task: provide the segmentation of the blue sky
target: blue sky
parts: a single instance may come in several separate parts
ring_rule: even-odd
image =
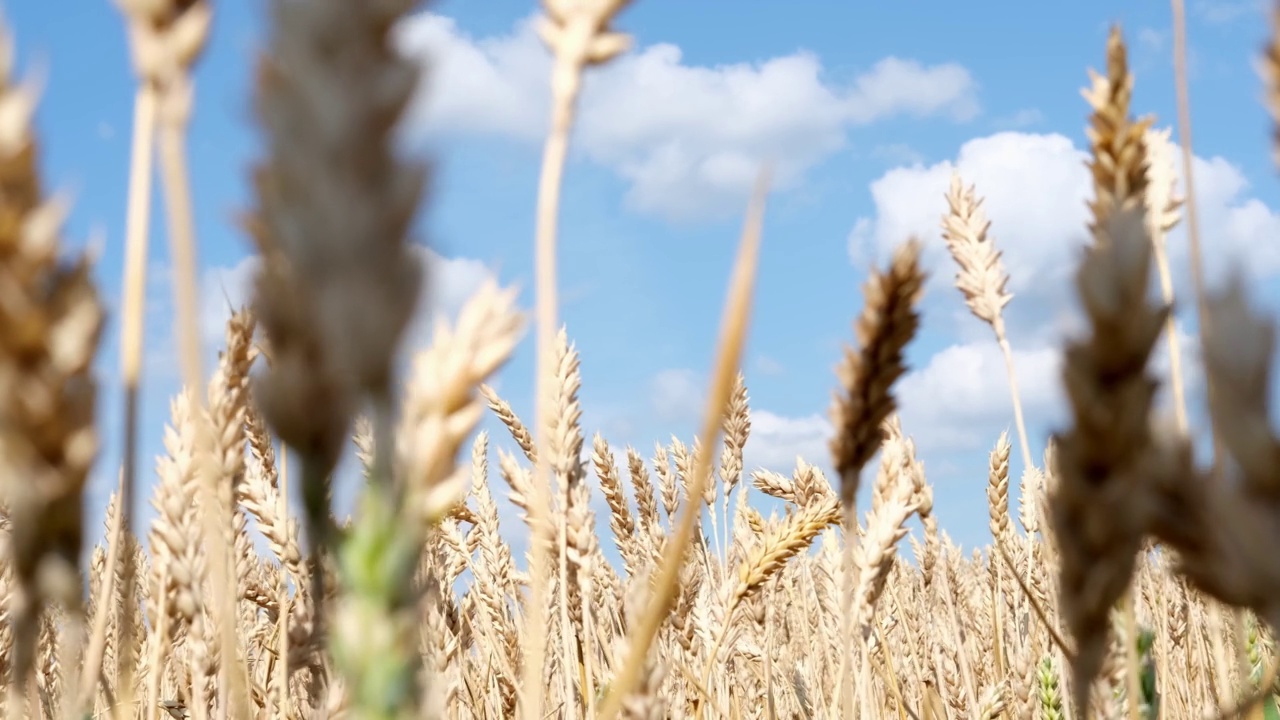
[[[1083,237],[1088,179],[1083,167],[1086,67],[1101,68],[1109,23],[1122,22],[1137,80],[1135,108],[1167,128],[1174,119],[1169,10],[1158,2],[834,3],[637,0],[618,25],[636,38],[633,52],[589,77],[565,188],[561,240],[562,317],[582,356],[584,429],[651,455],[654,442],[693,436],[748,188],[763,160],[778,162],[778,184],[770,200],[746,371],[754,415],[747,465],[789,472],[798,453],[825,468],[832,371],[861,303],[868,262],[880,263],[909,232],[921,235],[933,278],[924,305],[924,331],[911,348],[912,373],[901,385],[904,431],[914,437],[935,490],[935,507],[944,527],[964,545],[986,544],[986,455],[1013,418],[1002,361],[988,331],[963,308],[938,228],[947,178],[954,167],[985,196],[994,234],[1014,275],[1009,322],[1035,447],[1062,416],[1056,380],[1057,351],[1074,312],[1068,277]],[[438,254],[434,305],[449,313],[488,275],[524,288],[524,306],[532,305],[532,223],[541,134],[548,120],[547,55],[530,30],[533,2],[444,0],[399,29],[403,50],[428,63],[429,77],[404,129],[405,147],[436,162],[435,183],[421,219],[420,235]],[[121,17],[109,1],[7,3],[6,16],[17,38],[21,69],[45,85],[38,121],[49,187],[68,192],[76,205],[65,237],[74,247],[99,230],[106,239],[97,277],[113,312],[100,359],[104,448],[94,477],[95,523],[119,465],[118,307],[133,85]],[[1280,221],[1268,119],[1255,66],[1268,27],[1263,4],[1249,0],[1188,0],[1198,186],[1213,276],[1248,253],[1257,295],[1274,307]],[[259,140],[249,110],[254,54],[263,38],[263,2],[218,2],[211,44],[199,64],[190,145],[208,344],[215,350],[225,292],[243,301],[249,248],[233,217],[250,205],[245,179]],[[172,341],[165,216],[155,203],[144,414],[143,479],[148,486],[178,375]],[[531,336],[499,379],[502,392],[526,417],[531,412]],[[1182,229],[1171,236],[1179,289],[1189,288]],[[416,345],[427,336],[425,316],[409,338]]]

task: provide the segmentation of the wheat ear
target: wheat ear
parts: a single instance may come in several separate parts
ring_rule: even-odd
[[[376,454],[371,473],[371,495],[362,522],[375,522],[380,507],[388,512],[387,523],[410,522],[399,501],[405,484],[393,481],[394,447],[393,360],[422,288],[423,270],[413,249],[409,229],[419,208],[428,174],[424,164],[397,158],[393,132],[418,86],[420,69],[393,48],[392,26],[421,3],[416,0],[355,3],[331,0],[304,3],[273,0],[270,47],[260,63],[256,94],[257,117],[267,136],[267,159],[254,170],[258,204],[248,225],[264,261],[255,279],[254,309],[272,347],[272,364],[253,388],[263,416],[277,436],[300,455],[305,516],[311,549],[312,598],[321,637],[325,634],[325,557],[338,543],[330,511],[330,476],[342,454],[357,407],[363,400],[372,402]],[[363,712],[391,712],[374,697],[356,695],[355,707]],[[396,608],[406,599],[394,595],[395,583],[370,602]],[[376,614],[353,616],[372,631],[382,621]],[[384,527],[356,529],[375,534],[392,530]],[[395,566],[402,559],[388,556],[385,563]],[[381,549],[392,554],[399,546]]]
[[[32,120],[37,102],[37,88],[13,83],[14,47],[6,28],[0,27],[0,448],[0,485],[11,524],[10,552],[18,593],[12,598],[10,621],[13,633],[12,680],[15,686],[27,678],[35,658],[39,615],[48,603],[59,603],[70,612],[73,637],[79,638],[84,617],[80,559],[83,542],[83,492],[99,446],[94,424],[97,388],[90,367],[99,344],[104,311],[90,277],[89,259],[82,255],[70,264],[59,260],[59,236],[66,209],[62,203],[46,197],[38,167],[39,151]]]
[[[874,272],[865,287],[864,308],[854,327],[858,348],[847,350],[836,372],[841,388],[834,398],[831,411],[835,434],[831,442],[833,464],[840,477],[840,495],[845,517],[844,579],[842,613],[846,620],[843,630],[844,644],[838,678],[847,691],[850,685],[843,680],[854,642],[853,626],[848,617],[853,596],[853,545],[856,534],[856,497],[862,469],[880,445],[883,423],[896,408],[891,386],[906,372],[904,351],[920,325],[915,306],[922,294],[925,276],[919,265],[920,244],[912,239],[897,249],[887,272]],[[852,694],[845,692],[842,704],[844,714],[851,713]]]
[[[1077,290],[1089,320],[1091,335],[1068,344],[1062,375],[1075,424],[1059,437],[1059,485],[1052,501],[1053,524],[1061,552],[1060,582],[1064,617],[1077,642],[1073,665],[1075,705],[1079,711],[1086,711],[1090,687],[1099,671],[1105,651],[1110,607],[1126,595],[1145,527],[1146,499],[1137,465],[1150,444],[1148,422],[1157,383],[1146,367],[1170,309],[1151,304],[1147,296],[1153,250],[1146,223],[1144,195],[1147,167],[1143,137],[1147,123],[1129,119],[1132,80],[1119,30],[1114,27],[1107,44],[1107,76],[1093,75],[1093,85],[1084,95],[1094,109],[1089,135],[1093,149],[1092,170],[1095,190],[1090,228],[1096,242],[1087,252],[1076,277]],[[1130,685],[1137,684],[1136,657],[1130,652]]]
[[[1013,357],[1003,317],[1003,309],[1013,298],[1006,288],[1009,278],[1001,257],[989,232],[990,224],[973,186],[965,187],[958,175],[953,175],[947,197],[949,211],[942,221],[943,237],[952,256],[959,267],[955,283],[973,314],[992,328],[1006,364],[1024,468],[1033,467]]]

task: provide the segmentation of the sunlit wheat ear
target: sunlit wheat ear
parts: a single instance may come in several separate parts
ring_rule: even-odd
[[[207,389],[209,415],[213,432],[213,455],[221,481],[218,487],[219,514],[227,521],[235,510],[235,494],[242,491],[245,466],[246,431],[245,427],[249,397],[249,373],[252,360],[251,350],[256,324],[255,318],[243,308],[232,313],[225,329],[226,344]]]
[[[835,396],[831,411],[835,434],[831,442],[832,461],[840,477],[840,495],[845,508],[852,507],[857,491],[861,469],[880,446],[881,424],[896,408],[891,386],[906,372],[904,352],[919,327],[919,316],[915,307],[923,293],[925,276],[919,265],[920,244],[913,239],[897,249],[887,272],[873,271],[865,287],[864,308],[854,327],[857,349],[847,349],[837,371],[840,387]]]
[[[13,78],[14,48],[6,28],[0,25],[0,475],[4,499],[12,522],[11,551],[19,594],[10,618],[14,633],[13,681],[22,682],[33,665],[38,615],[47,604],[55,601],[70,610],[74,626],[82,622],[82,583],[79,570],[82,547],[83,493],[99,445],[94,424],[96,385],[90,369],[103,323],[103,308],[90,278],[89,259],[83,256],[68,264],[61,263],[59,237],[66,207],[45,195],[39,171],[39,153],[32,120],[37,100],[35,87],[17,85]]]
[[[1093,216],[1088,228],[1096,239],[1112,212],[1144,206],[1148,180],[1145,134],[1151,125],[1151,118],[1134,121],[1129,115],[1134,81],[1127,64],[1127,51],[1118,27],[1113,27],[1107,42],[1107,71],[1103,76],[1090,69],[1091,86],[1081,92],[1093,110],[1090,125],[1085,131],[1091,145],[1092,157],[1088,163],[1096,196],[1089,203]]]
[[[152,654],[148,661],[159,671],[170,648],[185,637],[194,643],[206,644],[207,637],[193,634],[191,629],[209,599],[207,592],[208,571],[205,555],[201,550],[200,510],[196,450],[200,422],[199,407],[190,391],[185,391],[171,401],[171,425],[165,429],[164,443],[167,455],[156,462],[159,481],[156,485],[152,502],[158,514],[150,529],[150,546],[157,576],[164,579],[154,591],[158,596],[156,605],[164,616],[166,636],[153,640]],[[161,688],[153,680],[149,692],[153,700],[157,699]]]
[[[557,555],[557,595],[554,601],[558,616],[561,657],[576,657],[578,645],[586,639],[582,636],[583,608],[580,579],[584,570],[590,575],[590,549],[581,544],[589,542],[581,527],[574,524],[585,521],[588,509],[577,504],[588,499],[581,493],[586,490],[583,480],[585,471],[581,459],[584,440],[581,425],[581,407],[578,396],[581,385],[580,363],[577,350],[569,341],[566,329],[562,326],[555,339],[554,379],[546,406],[551,415],[543,447],[555,479],[556,499],[551,522],[542,528],[555,534],[530,538],[535,543],[547,542],[553,546]],[[574,678],[566,672],[561,674],[562,693],[572,697]]]
[[[610,525],[627,575],[634,577],[643,564],[644,559],[641,555],[642,541],[636,536],[639,526],[627,499],[614,454],[605,440],[598,433],[593,437],[592,462],[604,496],[610,510]]]
[[[494,389],[486,384],[482,384],[479,389],[490,408],[507,428],[515,441],[530,462],[536,464],[538,460],[537,452],[532,435],[521,419],[517,416],[509,403],[500,397]]]
[[[906,439],[902,431],[900,419],[896,413],[888,417],[882,425],[883,431],[883,438],[880,448],[879,462],[870,489],[871,499],[868,513],[875,513],[885,504],[896,487],[896,480],[902,467],[902,456],[906,451]]]
[[[995,448],[990,455],[987,495],[989,516],[989,525],[994,542],[1008,544],[1011,540],[1009,495],[1008,497],[1009,475],[1009,459],[1011,447],[1006,433],[1002,433]]]
[[[752,547],[744,561],[739,565],[736,580],[731,587],[728,604],[724,611],[723,624],[707,656],[707,663],[702,682],[707,683],[715,666],[718,651],[734,620],[733,613],[745,599],[757,591],[793,557],[806,549],[824,530],[840,521],[842,514],[836,497],[832,495],[799,509],[778,528],[765,533],[758,543]]]
[[[1091,73],[1093,84],[1084,94],[1093,109],[1088,133],[1092,148],[1091,170],[1096,197],[1091,201],[1093,246],[1087,250],[1076,277],[1077,292],[1088,320],[1089,335],[1066,345],[1063,378],[1074,426],[1059,435],[1058,487],[1051,502],[1052,523],[1061,555],[1060,573],[1062,613],[1077,643],[1073,665],[1076,708],[1086,709],[1092,683],[1099,671],[1106,648],[1110,609],[1126,592],[1144,532],[1148,499],[1138,464],[1150,445],[1149,414],[1158,383],[1147,370],[1152,350],[1168,314],[1168,307],[1155,305],[1147,298],[1153,250],[1145,215],[1147,163],[1143,138],[1148,123],[1130,120],[1129,105],[1133,83],[1119,29],[1114,27],[1107,43],[1107,76]]]
[[[947,197],[950,212],[943,217],[943,236],[949,251],[959,267],[955,282],[972,313],[1002,334],[1003,326],[1002,311],[1012,298],[1006,287],[1009,277],[993,239],[989,234],[990,223],[973,186],[965,187],[958,175],[953,175]]]
[[[521,335],[523,320],[514,305],[515,291],[487,283],[469,300],[454,324],[442,322],[435,327],[430,346],[415,357],[399,429],[397,455],[419,521],[429,523],[437,522],[465,495],[470,479],[470,467],[456,465],[456,454],[483,415],[484,403],[477,388],[483,380],[492,376],[508,359]]]
[[[868,513],[866,521],[866,532],[856,551],[856,577],[852,593],[854,620],[852,627],[868,637],[871,631],[873,616],[895,562],[897,544],[907,534],[906,521],[920,509],[926,514],[931,510],[932,496],[924,487],[924,471],[922,463],[915,456],[914,444],[904,436],[899,436],[885,452],[893,464],[876,479],[884,486],[878,491],[883,501]]]
[[[720,455],[720,463],[719,476],[724,488],[723,497],[724,534],[723,541],[724,552],[728,553],[730,525],[730,496],[742,477],[743,466],[743,452],[750,433],[751,425],[747,391],[744,374],[740,373],[736,379],[732,396],[723,421],[723,430],[725,437],[725,443]]]
[[[834,466],[840,477],[840,497],[844,513],[843,638],[838,675],[840,686],[840,706],[845,714],[853,713],[851,686],[846,680],[846,664],[852,655],[855,625],[849,616],[854,600],[854,549],[856,529],[855,504],[862,469],[878,448],[883,437],[882,424],[897,407],[892,391],[893,384],[906,372],[905,348],[918,330],[919,318],[915,307],[923,293],[925,276],[919,265],[920,245],[913,237],[896,250],[887,272],[873,271],[864,288],[864,308],[854,327],[857,348],[846,348],[843,359],[836,369],[839,384],[830,412],[834,431],[830,446]]]
[[[989,230],[991,225],[973,186],[965,187],[958,175],[953,175],[947,197],[949,212],[942,219],[943,237],[953,258],[959,267],[955,282],[972,313],[992,328],[1005,360],[1024,468],[1033,467],[1033,461],[1026,429],[1014,360],[1003,317],[1003,309],[1013,297],[1006,289],[1009,277]]]
[[[253,171],[257,205],[247,223],[264,261],[255,279],[254,309],[272,346],[272,365],[254,389],[265,419],[280,438],[301,455],[310,539],[324,546],[332,535],[328,520],[328,476],[337,463],[359,401],[368,395],[376,401],[375,427],[383,450],[391,452],[389,394],[393,355],[413,311],[423,275],[408,235],[425,186],[425,166],[397,158],[392,133],[418,83],[419,69],[392,49],[390,30],[393,20],[411,11],[415,3],[277,2],[271,2],[271,42],[259,65],[255,100],[256,116],[266,136],[266,156]],[[325,124],[308,121],[325,116]]]
[[[1151,250],[1140,206],[1114,211],[1104,223],[1078,274],[1077,287],[1092,328],[1090,337],[1067,344],[1063,378],[1074,419],[1073,427],[1059,436],[1058,488],[1051,500],[1051,516],[1061,555],[1062,612],[1078,644],[1074,665],[1077,701],[1084,703],[1106,647],[1108,613],[1127,588],[1144,529],[1145,501],[1138,464],[1149,444],[1148,419],[1158,383],[1146,369],[1168,309],[1150,304],[1147,295]]]

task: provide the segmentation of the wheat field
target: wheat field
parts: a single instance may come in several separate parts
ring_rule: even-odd
[[[1068,420],[1042,448],[1030,444],[1004,317],[1010,280],[979,188],[954,175],[938,230],[954,262],[954,288],[1007,358],[1016,435],[993,438],[986,489],[991,545],[961,549],[936,522],[932,487],[894,399],[908,348],[922,324],[921,240],[909,237],[864,283],[845,354],[833,360],[830,457],[800,460],[790,475],[746,468],[743,452],[753,426],[741,362],[758,265],[770,169],[763,168],[742,229],[699,433],[644,455],[582,428],[580,356],[558,317],[556,249],[560,193],[584,71],[627,52],[630,39],[614,25],[628,0],[545,0],[539,33],[552,53],[552,115],[536,197],[534,312],[522,314],[514,290],[486,284],[399,377],[394,359],[425,281],[412,252],[411,226],[435,172],[396,153],[393,131],[417,85],[418,69],[392,49],[390,26],[419,9],[416,0],[273,0],[251,106],[263,142],[242,227],[261,260],[251,303],[232,314],[216,366],[205,369],[198,330],[196,242],[187,152],[193,81],[216,7],[208,0],[117,0],[137,77],[118,379],[93,374],[106,316],[88,256],[64,257],[64,199],[41,181],[37,85],[14,76],[15,27],[0,47],[0,652],[3,718],[566,718],[892,718],[896,720],[1280,717],[1274,630],[1280,620],[1280,442],[1268,418],[1275,321],[1254,309],[1243,279],[1174,298],[1166,237],[1195,210],[1174,180],[1191,153],[1130,106],[1134,82],[1121,29],[1113,28],[1085,91],[1093,198],[1074,288],[1085,322],[1063,349]],[[145,279],[151,204],[162,202],[172,248],[184,391],[173,398],[156,475],[137,458]],[[123,465],[104,528],[85,528],[86,484],[98,453],[97,396],[118,382],[125,392]],[[1157,375],[1150,360],[1162,342],[1179,359],[1174,300],[1198,309],[1209,419],[1194,428],[1180,365]],[[537,346],[536,407],[515,409],[494,389],[506,363],[527,333]],[[355,515],[339,520],[330,497],[341,458],[352,452],[363,469]],[[1272,45],[1262,55],[1268,108],[1280,122],[1280,6]],[[494,450],[478,423],[492,412],[521,453]],[[499,505],[519,507],[521,527],[500,527]],[[1194,223],[1187,234],[1198,279],[1202,252]],[[1153,401],[1163,387],[1176,399],[1168,418]],[[157,513],[146,528],[134,516],[144,501]],[[514,532],[530,538],[522,557],[507,540]],[[1014,447],[1027,472],[1010,477]],[[870,506],[854,502],[867,482]]]

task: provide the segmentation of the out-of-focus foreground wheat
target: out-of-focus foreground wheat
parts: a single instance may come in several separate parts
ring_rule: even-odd
[[[381,718],[995,718],[1277,716],[1273,632],[1280,618],[1280,442],[1267,421],[1275,322],[1251,310],[1242,281],[1198,299],[1214,458],[1195,459],[1180,367],[1159,379],[1148,363],[1163,335],[1178,359],[1165,236],[1181,219],[1173,142],[1131,111],[1132,80],[1118,29],[1086,93],[1095,195],[1076,283],[1085,329],[1066,343],[1062,379],[1072,412],[1044,449],[1031,447],[1003,315],[1013,296],[978,189],[954,177],[939,232],[956,263],[956,287],[972,312],[990,327],[1007,360],[1022,477],[1009,476],[1014,441],[994,437],[986,486],[992,545],[964,552],[936,524],[931,486],[894,401],[924,282],[919,241],[909,238],[865,284],[851,346],[837,364],[832,416],[831,477],[804,460],[788,476],[743,466],[752,420],[739,366],[760,239],[764,179],[747,216],[701,434],[645,453],[586,435],[579,421],[580,357],[556,319],[556,228],[560,187],[583,71],[625,52],[629,38],[611,28],[626,0],[546,0],[540,32],[553,54],[553,115],[538,192],[537,297],[538,404],[528,423],[489,386],[524,333],[513,291],[487,286],[415,356],[408,378],[396,378],[394,357],[424,281],[409,244],[430,169],[397,157],[392,134],[420,79],[416,67],[394,54],[388,30],[418,5],[414,0],[270,0],[270,40],[259,62],[254,107],[265,141],[243,227],[262,258],[252,304],[233,313],[217,368],[202,377],[194,295],[178,294],[186,389],[174,399],[154,482],[136,470],[136,413],[129,409],[121,487],[87,567],[81,567],[84,486],[97,451],[93,363],[103,319],[87,260],[59,261],[63,206],[41,182],[33,116],[38,94],[15,78],[12,41],[0,43],[0,575],[2,717]],[[195,246],[184,146],[193,93],[188,72],[198,60],[213,9],[207,0],[118,0],[139,75],[121,381],[135,399],[154,148],[178,271],[194,283]],[[330,503],[332,474],[345,452],[358,453],[365,475],[354,519],[338,523]],[[493,411],[523,454],[492,453],[478,421]],[[1280,35],[1265,57],[1269,107],[1280,121]],[[149,488],[157,520],[137,529],[128,510],[136,486]],[[523,513],[524,528],[499,528],[498,486]],[[1167,423],[1152,406],[1160,385],[1169,385],[1175,413]],[[871,506],[859,513],[854,501],[869,464]],[[519,531],[530,537],[527,563],[504,539]],[[290,517],[290,483],[303,499],[301,518]],[[608,518],[595,518],[593,493],[607,501]],[[907,537],[914,562],[896,555]]]

